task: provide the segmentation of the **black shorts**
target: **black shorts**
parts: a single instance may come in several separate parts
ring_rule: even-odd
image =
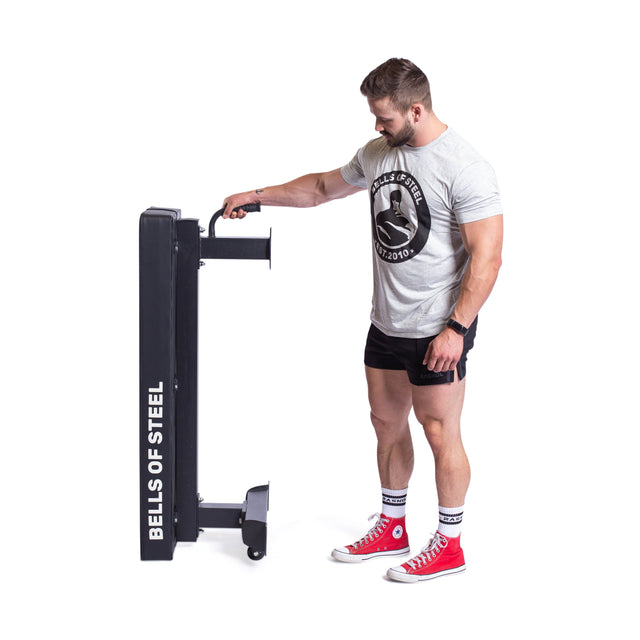
[[[371,324],[366,343],[364,361],[367,366],[378,369],[397,370],[406,370],[411,383],[418,386],[449,383],[454,382],[454,371],[448,371],[437,373],[430,370],[422,363],[428,347],[430,343],[436,336],[415,339],[394,337],[389,337]],[[462,355],[456,366],[459,379],[462,380],[466,374],[466,361],[469,350],[473,347],[477,326],[477,317],[464,339],[464,346]]]

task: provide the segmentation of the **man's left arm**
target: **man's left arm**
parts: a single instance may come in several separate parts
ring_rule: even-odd
[[[470,256],[463,276],[460,294],[452,315],[452,319],[467,328],[472,324],[492,290],[497,278],[501,263],[503,231],[503,215],[498,215],[473,222],[459,225],[464,245]],[[431,370],[438,372],[453,370],[461,357],[464,345],[464,336],[447,326],[430,344],[423,362]]]

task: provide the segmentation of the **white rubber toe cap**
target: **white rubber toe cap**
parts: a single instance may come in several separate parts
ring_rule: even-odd
[[[402,566],[397,566],[399,567],[394,567],[388,570],[398,573],[405,574],[406,574],[406,569]]]
[[[350,553],[346,547],[340,547],[334,549],[331,554],[334,559],[343,562],[357,562],[363,559]]]

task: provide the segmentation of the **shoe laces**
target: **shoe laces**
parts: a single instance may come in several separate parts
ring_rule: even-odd
[[[447,546],[448,542],[445,537],[436,532],[433,536],[428,545],[423,548],[420,554],[411,560],[408,561],[409,566],[413,569],[419,569],[422,565],[426,565],[432,560]]]
[[[380,513],[376,513],[369,516],[368,520],[370,521],[375,518],[379,518],[376,523],[367,533],[363,538],[353,544],[354,549],[360,546],[363,546],[381,535],[390,521],[381,514]]]

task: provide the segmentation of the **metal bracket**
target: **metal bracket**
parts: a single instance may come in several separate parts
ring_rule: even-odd
[[[200,258],[223,259],[264,260],[269,260],[269,265],[271,269],[271,229],[269,238],[241,237],[215,237],[215,224],[225,210],[221,209],[213,215],[209,225],[209,236],[200,238]],[[238,207],[250,211],[260,211],[260,205],[255,204]]]
[[[269,484],[251,488],[247,493],[245,502],[241,504],[229,503],[200,503],[198,510],[198,527],[203,528],[241,528],[243,541],[248,546],[247,555],[253,560],[258,560],[266,556],[267,530],[267,513],[269,506]]]

